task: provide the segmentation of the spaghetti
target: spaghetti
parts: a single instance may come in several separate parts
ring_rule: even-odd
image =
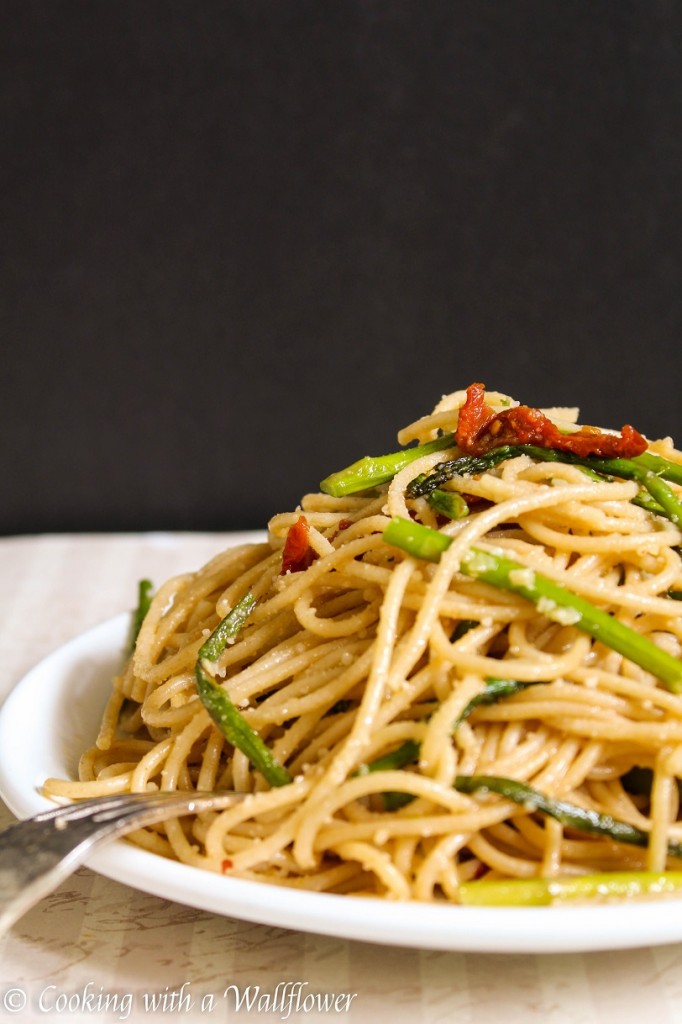
[[[682,457],[669,439],[648,443],[629,426],[619,434],[577,427],[575,410],[530,411],[508,397],[474,386],[444,397],[433,412],[399,432],[400,451],[381,459],[366,459],[329,477],[293,511],[273,516],[265,542],[227,549],[198,571],[165,582],[143,617],[133,652],[114,685],[96,743],[81,759],[79,782],[47,780],[45,792],[74,798],[145,789],[234,790],[251,794],[234,806],[139,831],[130,838],[147,849],[211,871],[303,889],[404,899],[463,901],[486,882],[578,880],[592,877],[673,878],[682,865],[682,827],[678,781],[682,775],[682,562]]]

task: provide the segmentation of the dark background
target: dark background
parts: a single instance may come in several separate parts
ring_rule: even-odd
[[[1,213],[0,532],[261,527],[273,512],[291,507],[326,474],[366,453],[392,449],[398,428],[432,407],[442,394],[479,379],[530,404],[580,404],[584,420],[617,427],[629,421],[651,435],[682,434],[679,394],[682,250],[682,6],[670,0],[604,2],[445,0],[82,0],[14,0],[0,4],[0,209]]]

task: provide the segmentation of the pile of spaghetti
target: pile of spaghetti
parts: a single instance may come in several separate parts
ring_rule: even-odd
[[[171,580],[149,598],[130,659],[115,683],[96,744],[82,756],[79,782],[47,781],[46,792],[74,798],[145,789],[233,790],[250,795],[234,804],[134,833],[133,840],[151,851],[217,872],[310,890],[416,900],[541,903],[556,899],[676,891],[682,881],[682,822],[678,781],[682,776],[682,456],[668,439],[650,443],[629,425],[618,432],[576,426],[576,410],[539,411],[476,384],[443,398],[433,412],[399,432],[400,450],[334,472],[294,510],[271,519],[267,542],[226,549],[200,571]]]

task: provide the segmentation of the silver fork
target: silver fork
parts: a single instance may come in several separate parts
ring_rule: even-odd
[[[0,932],[8,928],[37,902],[52,891],[85,860],[94,847],[104,840],[116,838],[134,829],[186,814],[213,809],[223,809],[246,795],[232,792],[161,792],[122,794],[86,800],[54,808],[12,825],[0,832]]]

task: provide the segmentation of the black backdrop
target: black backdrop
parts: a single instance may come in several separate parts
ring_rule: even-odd
[[[549,0],[110,0],[12,0],[0,4],[2,327],[0,426],[0,531],[257,528],[332,471],[362,454],[393,448],[397,428],[431,407],[442,393],[478,380],[533,404],[581,404],[584,420],[617,427],[627,420],[652,435],[682,434],[678,381],[682,293],[682,6],[671,0],[556,2]]]

